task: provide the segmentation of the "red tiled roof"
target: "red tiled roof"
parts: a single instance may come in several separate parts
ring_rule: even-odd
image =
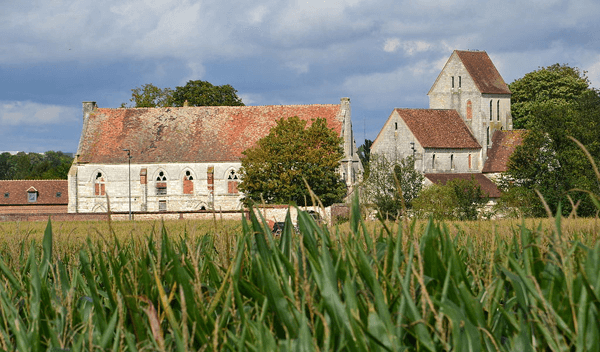
[[[89,163],[116,164],[127,163],[127,156],[123,149],[131,150],[132,162],[139,163],[197,162],[239,161],[242,151],[252,146],[261,138],[267,135],[278,119],[296,116],[310,123],[311,119],[326,118],[329,127],[341,135],[342,128],[341,105],[325,105],[250,106],[188,107],[108,109],[100,108],[90,115],[82,133],[78,162]]]
[[[425,174],[425,177],[435,184],[440,184],[445,185],[449,181],[453,179],[457,179],[470,180],[473,178],[480,186],[484,193],[485,193],[491,198],[496,198],[500,197],[501,193],[496,184],[489,179],[481,173],[432,173],[430,174]]]
[[[487,159],[482,170],[483,173],[494,173],[507,171],[508,160],[516,148],[518,146],[522,144],[524,134],[527,130],[514,130],[510,131],[495,131],[492,137],[492,147],[487,154]]]
[[[484,51],[462,51],[456,50],[457,55],[474,81],[481,93],[488,94],[511,94],[511,92],[486,52]]]
[[[397,108],[395,110],[407,125],[423,148],[445,148],[468,149],[479,149],[481,147],[464,122],[456,110],[452,109],[401,109]]]
[[[68,180],[0,180],[0,205],[31,205],[42,204],[46,205],[53,204],[68,204]],[[28,190],[36,190],[38,194],[36,202],[28,202]],[[60,196],[56,195],[60,192]]]

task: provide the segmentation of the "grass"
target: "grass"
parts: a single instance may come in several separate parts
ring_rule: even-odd
[[[280,238],[273,238],[265,223],[254,217],[247,221],[100,222],[0,223],[0,275],[0,350],[39,351],[57,349],[73,351],[185,351],[208,350],[267,351],[273,350],[340,351],[593,351],[600,350],[599,320],[600,296],[600,242],[598,238],[598,219],[541,219],[440,223],[424,221],[397,223],[372,223],[362,221],[355,202],[350,222],[333,228],[319,227],[307,213],[300,212],[297,233],[287,225]]]

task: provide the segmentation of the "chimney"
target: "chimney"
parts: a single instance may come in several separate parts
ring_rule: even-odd
[[[89,115],[97,109],[97,105],[96,102],[92,101],[85,102],[85,101],[81,104],[83,104],[83,116],[84,122],[89,116]]]
[[[341,104],[341,110],[349,111],[350,109],[350,98],[346,97],[342,97],[340,102]]]

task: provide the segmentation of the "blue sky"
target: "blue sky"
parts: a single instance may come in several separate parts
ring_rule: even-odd
[[[82,124],[81,101],[96,101],[100,107],[118,107],[131,97],[131,89],[149,82],[162,88],[182,86],[189,80],[205,80],[215,84],[232,84],[247,105],[310,104],[338,103],[341,97],[350,97],[355,135],[359,145],[365,138],[374,139],[394,107],[428,107],[427,93],[453,49],[486,50],[508,84],[541,66],[564,63],[586,70],[593,86],[600,87],[600,2],[588,0],[567,1],[553,0],[486,1],[450,0],[399,1],[395,0],[293,1],[256,0],[252,1],[188,0],[138,1],[44,0],[0,1],[0,151],[44,152],[48,150],[76,152]]]

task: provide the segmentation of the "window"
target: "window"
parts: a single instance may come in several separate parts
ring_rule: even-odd
[[[433,154],[432,157],[432,169],[435,169],[435,154]]]
[[[451,81],[451,87],[454,88],[455,86],[455,80],[454,76],[452,76]]]
[[[487,135],[486,140],[487,138],[487,145],[489,149],[490,139],[490,129],[491,128],[487,127]]]
[[[61,197],[62,195],[62,193],[61,192],[57,192],[56,195],[56,197]]]
[[[159,200],[159,209],[157,210],[162,211],[167,211],[167,205],[166,200]]]
[[[187,170],[184,177],[183,182],[183,193],[186,194],[193,194],[194,187],[193,180],[193,176],[189,170]]]
[[[470,153],[468,156],[468,168],[471,169],[472,167],[472,156]]]
[[[461,76],[458,76],[458,88],[461,88]]]
[[[469,99],[467,102],[466,115],[467,120],[471,120],[472,118],[472,103]]]
[[[9,192],[5,192],[7,193],[4,193],[4,197],[7,198],[9,198],[10,193]]]
[[[156,178],[156,195],[167,195],[167,179],[165,173],[161,170]]]
[[[95,178],[94,193],[94,195],[99,196],[103,196],[106,194],[105,189],[105,179],[102,173],[103,172],[98,172]]]
[[[454,169],[454,161],[453,154],[451,154],[450,157],[450,168],[453,169]]]
[[[37,200],[37,192],[33,191],[28,191],[28,202],[36,202]]]
[[[398,128],[398,124],[399,123],[395,122],[395,130],[399,129]]]
[[[493,104],[492,100],[490,100],[489,113],[489,120],[492,121],[493,119]]]
[[[238,185],[239,179],[237,174],[235,170],[231,170],[228,175],[228,193],[231,194],[235,194],[239,193],[238,189]]]
[[[497,121],[501,120],[500,119],[500,100],[498,100],[497,103]]]

